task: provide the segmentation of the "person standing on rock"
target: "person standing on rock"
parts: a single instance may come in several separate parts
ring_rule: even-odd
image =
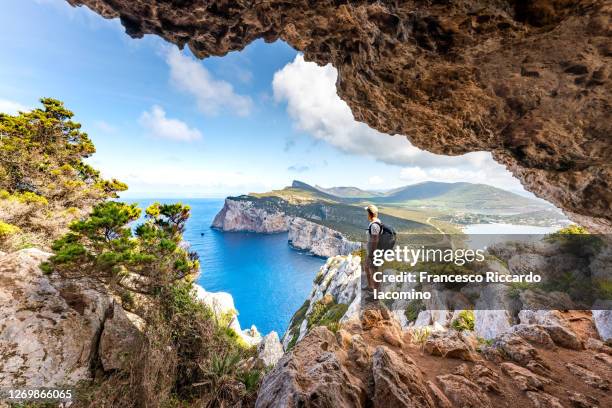
[[[368,239],[366,249],[365,272],[367,280],[367,292],[366,296],[370,301],[373,297],[373,291],[379,289],[379,283],[374,280],[373,276],[376,271],[376,268],[374,264],[374,252],[378,247],[379,241],[382,231],[382,224],[378,216],[379,212],[377,207],[373,203],[364,208],[366,209],[369,223],[368,230]]]

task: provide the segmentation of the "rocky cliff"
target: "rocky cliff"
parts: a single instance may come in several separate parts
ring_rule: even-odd
[[[332,257],[338,255],[346,255],[361,248],[361,243],[348,240],[339,232],[332,229],[298,217],[290,219],[288,227],[288,242],[295,248],[302,250],[306,250],[318,256],[325,257]]]
[[[251,201],[245,200],[234,200],[229,198],[225,200],[223,207],[213,220],[212,227],[225,231],[244,231],[262,233],[271,233],[286,232],[288,229],[288,218],[283,212],[272,212],[254,205]]]
[[[276,208],[267,208],[255,205],[252,201],[227,198],[223,207],[213,220],[212,227],[228,232],[244,231],[262,233],[271,233],[288,232],[288,242],[296,249],[308,251],[317,256],[326,257],[348,254],[355,250],[360,248],[360,244],[349,240],[342,234],[332,229],[300,217],[291,216]]]
[[[531,191],[561,208],[577,222],[602,231],[610,231],[612,224],[610,182],[612,174],[609,158],[612,154],[610,107],[611,94],[612,6],[608,0],[461,1],[331,1],[199,2],[191,1],[67,0],[74,5],[86,5],[106,18],[119,18],[127,33],[135,38],[154,33],[181,47],[187,46],[200,58],[240,50],[259,37],[269,42],[281,39],[304,54],[305,59],[322,65],[330,63],[338,69],[337,92],[348,103],[356,119],[384,133],[403,135],[420,148],[439,154],[455,155],[473,151],[491,151],[495,159],[506,166]]]
[[[93,370],[100,368],[107,371],[121,368],[122,354],[135,352],[139,347],[139,335],[143,323],[139,317],[123,310],[101,285],[89,279],[66,281],[54,275],[44,275],[39,268],[40,263],[51,255],[33,248],[0,255],[0,387],[26,386],[31,387],[50,387],[72,384],[91,377]]]
[[[66,280],[54,274],[44,275],[38,265],[52,255],[36,249],[25,249],[8,254],[0,253],[0,387],[48,387],[74,385],[83,380],[91,379],[97,371],[110,372],[124,368],[125,356],[137,354],[141,349],[141,336],[145,323],[140,317],[123,309],[118,302],[99,282],[85,278]],[[211,293],[196,285],[199,298],[210,307],[217,319],[229,322],[229,326],[249,345],[259,345],[258,363],[264,367],[273,365],[282,355],[282,349],[277,334],[273,332],[262,339],[255,327],[245,330],[241,329],[231,295],[224,293]]]

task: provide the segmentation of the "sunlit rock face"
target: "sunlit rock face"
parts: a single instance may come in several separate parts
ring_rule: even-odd
[[[612,231],[611,190],[612,125],[611,110],[612,4],[607,0],[538,0],[529,2],[505,0],[411,1],[271,1],[260,2],[165,0],[67,0],[74,5],[86,5],[105,17],[119,17],[130,36],[139,37],[151,32],[182,47],[186,45],[200,58],[241,49],[257,38],[273,41],[281,39],[303,52],[306,59],[322,64],[332,63],[338,70],[337,90],[340,97],[347,102],[356,118],[385,133],[405,135],[416,146],[435,153],[453,155],[482,150],[493,152],[493,157],[516,175],[527,189],[559,206],[577,221],[597,231]]]

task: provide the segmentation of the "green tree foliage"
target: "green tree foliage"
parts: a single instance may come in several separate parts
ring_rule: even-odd
[[[88,218],[76,221],[70,224],[68,233],[53,243],[52,248],[55,253],[43,267],[46,272],[56,271],[63,276],[72,278],[86,276],[96,278],[119,288],[146,295],[156,295],[168,285],[184,279],[189,281],[199,272],[199,264],[196,252],[189,252],[182,243],[182,234],[191,209],[183,204],[163,204],[155,203],[146,209],[145,221],[132,230],[131,224],[140,218],[141,210],[135,205],[112,201],[96,205]]]
[[[88,212],[92,206],[108,198],[115,197],[117,192],[125,190],[128,186],[116,180],[101,179],[100,173],[83,161],[96,151],[87,133],[83,132],[80,124],[72,120],[73,113],[64,107],[62,102],[49,98],[42,98],[42,107],[13,115],[0,113],[0,218],[20,228],[25,236],[36,244],[43,247],[64,232],[69,222]],[[14,249],[6,242],[0,242],[0,249]]]

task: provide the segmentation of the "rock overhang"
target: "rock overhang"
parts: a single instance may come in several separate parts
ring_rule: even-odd
[[[134,1],[130,0],[67,0],[73,5],[85,5],[106,18],[118,17],[132,38],[154,33],[181,47],[188,46],[197,57],[219,56],[243,48],[259,37],[269,42],[281,39],[304,54],[305,59],[322,64],[332,63],[338,70],[337,92],[348,103],[356,119],[384,133],[404,135],[417,147],[439,154],[457,155],[473,151],[488,151],[520,179],[526,189],[562,208],[574,220],[598,232],[612,231],[612,162],[612,126],[611,113],[612,3],[608,0],[539,0],[530,2],[506,0],[485,2],[473,0],[449,1],[340,1],[247,2],[171,0]]]

